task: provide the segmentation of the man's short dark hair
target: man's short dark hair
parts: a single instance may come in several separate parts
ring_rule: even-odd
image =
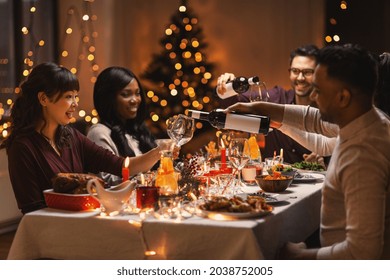
[[[290,52],[290,66],[291,64],[293,59],[297,56],[313,57],[316,61],[317,60],[319,49],[316,45],[311,44],[305,45],[304,45],[297,48]]]
[[[370,52],[358,45],[350,44],[346,44],[342,45],[329,45],[320,50],[317,63],[327,67],[327,73],[329,77],[334,78],[342,82],[344,82],[352,93],[358,93],[372,96],[374,93],[376,88],[378,77],[378,72],[377,61],[374,56]]]

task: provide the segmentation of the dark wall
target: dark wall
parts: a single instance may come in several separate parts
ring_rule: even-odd
[[[357,43],[377,53],[381,53],[385,51],[390,52],[390,17],[388,16],[390,13],[390,2],[387,0],[351,0],[347,1],[347,9],[343,11],[340,7],[341,0],[328,0],[326,3],[326,35],[332,36],[335,34],[339,35],[341,39],[340,43]],[[336,19],[337,23],[335,26],[330,23],[330,18]]]

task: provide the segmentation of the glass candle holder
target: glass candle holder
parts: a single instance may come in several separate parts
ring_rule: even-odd
[[[156,209],[158,204],[159,196],[159,188],[154,186],[138,186],[136,190],[136,199],[137,203],[136,204],[139,209],[151,208]]]

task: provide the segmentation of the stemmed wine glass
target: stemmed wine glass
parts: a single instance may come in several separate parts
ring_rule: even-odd
[[[238,173],[238,181],[237,183],[239,187],[245,186],[244,185],[241,181],[241,171],[246,164],[250,159],[250,153],[248,150],[250,149],[247,138],[232,138],[229,145],[229,150],[228,157],[230,162],[235,169],[234,173]]]
[[[176,142],[176,145],[180,147],[188,142],[192,139],[195,128],[195,123],[194,119],[189,117],[182,114],[178,114],[180,115],[174,116],[172,117],[167,120],[167,132],[170,138]]]
[[[249,98],[250,102],[262,101],[267,102],[268,102],[269,98],[269,95],[265,82],[261,81],[255,85],[252,86],[256,88],[252,90],[251,89]]]

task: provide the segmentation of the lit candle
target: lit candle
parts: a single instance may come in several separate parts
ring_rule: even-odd
[[[220,146],[221,162],[221,169],[225,170],[227,166],[226,161],[226,150],[224,141],[221,137],[220,142]]]
[[[129,157],[126,157],[123,168],[122,169],[122,180],[123,182],[129,180],[129,161],[130,161]]]
[[[226,162],[226,148],[222,148],[220,149],[221,157],[221,169],[225,169],[227,167]]]
[[[141,173],[140,176],[141,185],[145,185],[145,178],[143,173]]]
[[[280,163],[283,163],[283,148],[281,148],[280,151]]]

